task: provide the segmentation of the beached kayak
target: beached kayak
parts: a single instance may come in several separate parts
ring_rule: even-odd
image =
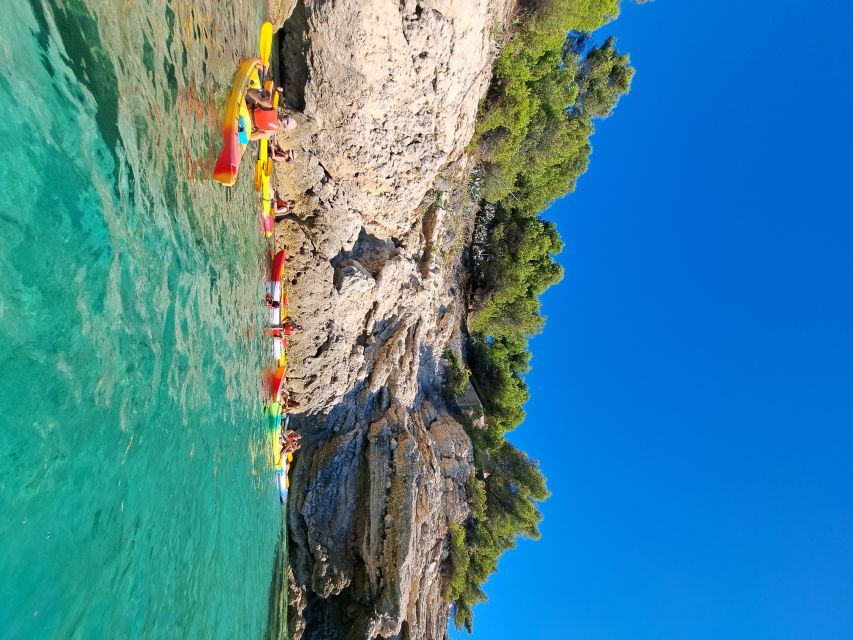
[[[283,421],[282,408],[280,402],[272,402],[267,406],[267,411],[269,423],[269,430],[270,442],[273,454],[273,468],[279,471],[282,467],[281,444],[281,433]]]
[[[277,252],[273,258],[270,278],[266,284],[266,291],[270,301],[278,303],[279,307],[269,307],[269,322],[272,327],[281,324],[283,308],[283,293],[282,280],[286,255],[284,249]]]
[[[288,472],[289,463],[292,459],[292,455],[282,456],[281,451],[283,431],[285,428],[285,423],[281,405],[277,402],[273,402],[268,405],[267,411],[269,423],[269,436],[273,454],[273,466],[275,477],[281,503],[286,502],[289,485]]]
[[[272,338],[272,350],[273,358],[277,364],[277,366],[285,367],[286,360],[287,336],[275,335]]]
[[[282,504],[286,503],[289,487],[289,479],[288,472],[290,463],[292,459],[292,455],[288,454],[283,463],[283,469],[276,471],[276,480],[279,492],[280,501]]]
[[[275,226],[274,217],[272,210],[272,192],[270,184],[271,175],[265,174],[262,176],[261,195],[261,201],[262,205],[261,214],[262,225],[265,237],[269,238],[273,235]]]
[[[271,183],[272,161],[270,154],[270,147],[269,140],[262,138],[259,142],[259,152],[255,170],[254,181],[253,180],[255,190],[259,192],[261,200],[261,205],[260,216],[265,237],[272,237],[274,230],[274,216],[272,210],[272,194]]]

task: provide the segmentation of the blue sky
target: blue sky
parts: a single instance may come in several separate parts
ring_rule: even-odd
[[[610,119],[598,123],[591,166],[575,193],[555,204],[545,217],[556,220],[565,243],[565,280],[544,296],[547,330],[535,339],[528,419],[510,438],[542,463],[553,497],[543,505],[542,541],[524,542],[504,557],[486,588],[491,602],[475,609],[474,639],[661,640],[849,640],[853,635],[853,204],[851,99],[853,95],[851,2],[699,2],[659,0],[643,6],[625,5],[622,18],[596,35],[614,34],[637,68],[633,89]]]

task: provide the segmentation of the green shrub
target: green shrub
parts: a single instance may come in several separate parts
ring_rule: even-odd
[[[450,401],[463,395],[468,386],[471,373],[469,369],[463,366],[460,358],[451,350],[447,349],[444,354],[444,358],[447,363],[446,371],[443,389],[446,400]]]
[[[482,108],[475,133],[478,152],[483,165],[482,195],[488,202],[500,202],[513,194],[516,204],[530,211],[540,211],[552,200],[573,190],[577,179],[586,169],[591,148],[588,141],[593,131],[592,119],[606,117],[612,112],[621,96],[628,92],[634,71],[627,56],[618,53],[613,37],[582,55],[588,41],[584,33],[572,32],[567,39],[563,30],[558,37],[538,38],[531,35],[529,25],[506,47],[497,61],[492,88]],[[528,47],[520,42],[526,39],[532,42]]]
[[[475,311],[469,324],[472,381],[484,404],[489,431],[479,436],[485,446],[496,447],[504,434],[522,422],[528,391],[522,376],[529,371],[528,338],[540,331],[544,323],[538,300],[542,293],[562,278],[562,268],[553,258],[563,247],[554,223],[540,219],[539,213],[555,199],[571,191],[588,164],[593,118],[607,117],[629,88],[634,73],[628,57],[617,53],[613,37],[601,45],[588,48],[589,37],[577,31],[560,38],[531,33],[543,25],[552,25],[573,16],[570,27],[584,26],[618,12],[617,2],[548,2],[502,53],[496,68],[496,81],[476,133],[488,152],[483,159],[481,192],[484,200],[493,203],[483,209],[485,220],[476,229],[474,292]]]
[[[458,599],[465,589],[468,568],[470,561],[468,550],[466,544],[466,530],[462,525],[455,523],[450,523],[449,527],[450,539],[450,574],[447,586],[444,593],[445,602],[452,602]]]
[[[538,525],[542,517],[535,504],[549,497],[545,480],[536,462],[505,441],[489,454],[489,471],[479,470],[486,478],[482,480],[475,478],[469,484],[469,498],[472,502],[472,516],[464,528],[459,525],[451,525],[450,579],[445,594],[446,599],[455,603],[454,622],[457,628],[465,628],[471,633],[473,619],[472,608],[476,603],[487,601],[481,586],[496,569],[499,558],[506,551],[514,547],[519,535],[535,539],[539,537]],[[466,560],[459,559],[464,552]]]
[[[467,486],[472,515],[463,527],[451,525],[451,579],[444,596],[455,605],[454,623],[471,631],[474,605],[487,599],[481,587],[495,569],[501,554],[514,546],[518,535],[538,539],[541,515],[536,504],[548,497],[545,479],[536,462],[504,440],[506,433],[524,421],[523,405],[530,396],[523,375],[530,370],[529,337],[541,330],[543,323],[538,296],[562,278],[562,269],[553,258],[563,247],[554,223],[542,220],[538,214],[557,198],[571,192],[588,165],[593,119],[607,117],[630,87],[634,71],[627,56],[619,54],[612,38],[590,49],[587,33],[619,15],[619,0],[530,0],[521,3],[526,20],[496,61],[492,84],[479,116],[474,139],[480,161],[475,186],[483,200],[474,235],[473,314],[469,323],[468,363],[471,368],[471,380],[483,403],[486,427],[465,423],[476,452],[477,474]],[[468,560],[459,558],[464,544]]]
[[[487,503],[487,498],[485,481],[476,477],[476,474],[472,474],[466,486],[468,503],[471,511],[471,517],[475,520],[482,520],[486,517]]]

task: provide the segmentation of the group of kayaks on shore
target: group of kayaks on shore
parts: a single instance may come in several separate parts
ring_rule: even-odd
[[[268,370],[265,374],[269,394],[265,412],[268,423],[273,462],[280,499],[285,503],[289,486],[288,470],[293,454],[300,446],[301,435],[290,428],[288,411],[300,405],[286,389],[286,359],[288,338],[303,328],[286,317],[287,303],[287,295],[283,288],[283,276],[286,251],[282,248],[273,255],[270,276],[266,283],[265,303],[268,309],[268,326],[264,333],[272,340],[272,354],[276,368]]]
[[[276,220],[293,211],[296,202],[280,198],[270,185],[273,162],[293,160],[293,151],[278,148],[275,135],[278,131],[295,128],[296,122],[290,117],[280,117],[278,107],[282,91],[271,79],[270,59],[273,31],[271,23],[264,22],[260,31],[259,57],[243,61],[238,68],[227,104],[223,129],[223,146],[214,170],[213,179],[227,186],[235,185],[242,157],[250,142],[257,141],[259,150],[252,184],[260,196],[260,214],[264,235],[268,238],[273,236]],[[289,484],[288,469],[294,453],[300,446],[301,435],[289,427],[289,411],[299,405],[286,390],[286,357],[288,337],[302,328],[287,317],[287,295],[282,284],[286,254],[283,248],[272,254],[270,272],[265,284],[266,293],[264,302],[268,310],[268,325],[264,333],[272,340],[272,351],[275,367],[265,373],[269,396],[264,415],[268,425],[274,471],[281,501],[286,501]]]

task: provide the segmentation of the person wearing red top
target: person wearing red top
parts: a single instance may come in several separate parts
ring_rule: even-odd
[[[266,328],[265,331],[268,335],[275,337],[283,337],[293,335],[295,332],[303,330],[302,326],[291,321],[288,320],[281,324],[276,326]]]
[[[248,138],[253,141],[272,137],[282,126],[287,129],[294,129],[297,123],[292,117],[288,116],[280,121],[278,111],[274,106],[268,92],[253,88],[246,91],[246,102],[251,107],[254,130]],[[282,92],[282,88],[277,86],[276,91]]]
[[[294,323],[289,320],[280,326],[281,333],[285,336],[289,336],[296,332],[302,330],[302,326]]]

